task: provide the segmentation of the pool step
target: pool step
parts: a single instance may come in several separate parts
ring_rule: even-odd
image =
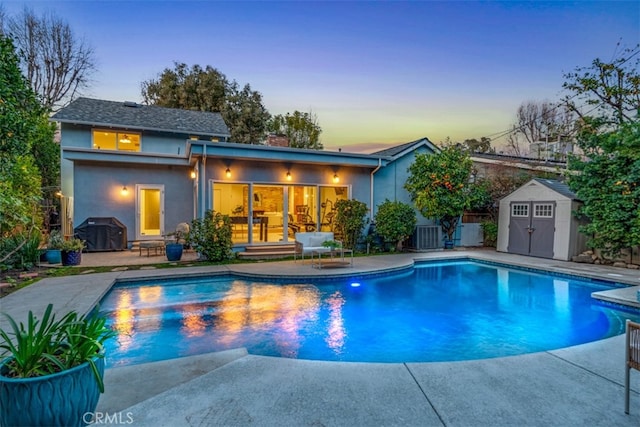
[[[107,367],[104,378],[105,392],[101,397],[96,411],[104,413],[116,413],[162,393],[166,391],[217,369],[231,362],[244,357],[249,353],[243,348],[229,350],[149,363],[129,366],[109,368],[107,358]]]

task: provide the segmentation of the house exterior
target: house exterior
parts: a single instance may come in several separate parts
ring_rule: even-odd
[[[497,249],[498,251],[567,261],[586,250],[586,236],[579,232],[580,221],[574,214],[582,204],[566,184],[556,180],[536,178],[531,180],[504,198],[500,202]]]
[[[408,168],[417,153],[437,151],[436,147],[426,138],[372,154],[311,150],[274,146],[239,144],[228,141],[229,132],[220,114],[83,98],[79,98],[51,118],[61,126],[61,178],[66,220],[65,234],[73,234],[73,227],[92,217],[114,217],[127,226],[128,241],[158,240],[174,231],[178,224],[202,217],[210,209],[231,216],[233,230],[233,243],[237,250],[249,244],[275,244],[292,242],[295,230],[332,231],[336,201],[343,199],[356,199],[368,204],[372,218],[376,207],[386,199],[410,203],[410,197],[404,188]],[[422,225],[432,223],[418,215]]]

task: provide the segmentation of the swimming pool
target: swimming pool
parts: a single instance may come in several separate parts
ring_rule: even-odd
[[[626,318],[640,320],[640,312],[613,308],[591,298],[591,292],[613,288],[615,284],[516,269],[497,264],[468,261],[425,262],[403,272],[351,279],[279,281],[256,281],[234,276],[217,276],[117,284],[101,302],[100,308],[120,335],[107,344],[110,366],[122,366],[243,347],[251,354],[330,361],[400,362],[452,361],[498,357],[555,349],[597,340],[622,333]]]

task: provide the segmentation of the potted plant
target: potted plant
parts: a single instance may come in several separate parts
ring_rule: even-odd
[[[0,425],[10,426],[17,425],[84,425],[91,421],[87,416],[95,410],[100,393],[104,392],[104,342],[115,335],[115,331],[106,326],[106,318],[95,314],[80,316],[75,312],[66,313],[60,320],[56,320],[52,304],[49,304],[40,320],[29,310],[26,324],[18,323],[10,316],[4,313],[8,324],[7,330],[0,328]]]
[[[166,256],[169,261],[180,261],[183,251],[184,247],[183,242],[185,238],[185,233],[177,229],[176,231],[167,235],[174,237],[175,241],[166,244],[165,249]]]
[[[85,242],[77,238],[71,238],[63,241],[61,248],[61,259],[62,265],[67,266],[73,266],[81,264],[81,257],[82,251],[85,246]]]
[[[63,238],[59,230],[52,230],[49,235],[47,243],[46,259],[49,264],[57,264],[61,263],[61,251],[63,240]]]
[[[335,250],[342,247],[342,242],[340,241],[331,240],[327,240],[322,243],[323,248],[324,247],[326,247],[331,249],[331,251],[337,251]]]

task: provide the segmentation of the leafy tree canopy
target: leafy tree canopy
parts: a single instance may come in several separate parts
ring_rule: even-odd
[[[454,145],[449,145],[442,148],[440,152],[433,154],[419,153],[408,169],[409,175],[405,185],[418,209],[424,217],[439,220],[447,240],[453,240],[453,236],[459,220],[464,211],[472,207],[476,196],[476,188],[470,179],[472,172],[473,164],[468,154]]]
[[[322,130],[317,121],[316,115],[313,112],[305,113],[295,110],[294,113],[288,113],[285,115],[277,115],[272,117],[268,125],[268,130],[273,133],[281,135],[286,135],[289,141],[289,146],[295,148],[324,149],[319,139]]]
[[[3,238],[12,233],[17,229],[38,223],[38,203],[40,199],[40,176],[31,153],[32,142],[38,140],[43,127],[43,120],[46,120],[45,111],[38,102],[34,93],[20,71],[18,58],[12,41],[8,38],[0,35],[0,234]]]
[[[604,62],[598,59],[594,60],[590,67],[577,68],[575,72],[565,75],[567,80],[563,86],[572,94],[566,97],[567,104],[580,115],[581,122],[576,144],[584,151],[585,158],[575,156],[570,158],[569,166],[573,173],[569,174],[569,184],[584,205],[578,213],[586,216],[589,221],[581,230],[591,236],[590,245],[603,251],[610,256],[615,256],[624,248],[640,245],[640,126],[638,114],[640,106],[640,77],[637,66],[639,62],[640,45],[634,49],[624,51],[623,55],[610,62]],[[583,112],[578,102],[590,107],[589,111]]]
[[[481,137],[480,140],[475,138],[463,140],[463,144],[470,152],[485,153],[491,153],[496,151],[491,148],[491,142],[490,138],[486,137]]]
[[[261,143],[265,136],[270,115],[262,103],[262,96],[258,91],[253,91],[248,84],[241,88],[235,80],[231,81],[220,71],[210,66],[203,68],[199,65],[194,65],[190,67],[183,63],[174,62],[174,69],[167,68],[155,79],[151,79],[141,83],[141,93],[145,103],[158,106],[211,112],[220,112],[230,130],[232,142],[251,144]]]

